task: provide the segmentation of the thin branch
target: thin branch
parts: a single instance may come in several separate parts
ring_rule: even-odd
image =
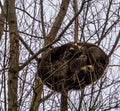
[[[40,14],[41,18],[41,24],[42,28],[43,38],[47,37],[46,36],[45,27],[44,28],[45,25],[44,20],[43,7],[43,0],[40,0],[40,7],[41,5],[40,9],[41,15]]]
[[[5,62],[6,64],[6,59],[7,53],[6,55],[7,47],[7,32],[5,32],[5,38],[4,36],[5,40],[5,45],[4,52],[4,56],[3,65],[4,63],[3,68],[4,69],[3,72],[4,84],[3,88],[4,86],[4,107],[5,111],[7,111],[7,96],[5,95],[7,95],[6,91],[7,93],[6,88],[6,77],[5,73],[6,71],[5,70],[6,66]],[[5,25],[5,29],[9,28],[7,26],[7,22]]]
[[[98,45],[99,45],[105,36],[103,36],[105,32],[106,28],[108,24],[107,25],[109,18],[110,10],[112,5],[112,1],[114,0],[110,0],[109,6],[107,12],[104,25],[101,36],[99,40]]]
[[[5,18],[3,14],[0,14],[0,39],[1,41],[4,29]]]
[[[25,42],[20,36],[19,39],[25,47],[30,53],[32,55],[34,55],[34,53],[27,44],[26,42],[25,44]],[[37,56],[36,58],[35,58],[37,62],[38,60]]]
[[[0,6],[3,14],[6,18],[6,12],[4,7],[1,2],[0,0]],[[6,4],[6,1],[5,2]]]
[[[119,31],[118,35],[112,48],[108,56],[110,57],[113,53],[116,47],[117,46],[120,39],[120,31]]]
[[[101,38],[96,42],[95,43],[95,44],[99,44],[107,35],[107,33],[108,35],[115,26],[116,25],[119,23],[119,17],[109,28],[105,31],[102,38]],[[102,27],[104,24],[101,26]],[[98,29],[97,31],[99,31]],[[100,28],[99,27],[99,29],[100,29]],[[91,37],[92,37],[92,36],[91,35]]]
[[[82,104],[84,97],[84,89],[81,90],[81,94],[80,97],[81,95],[80,99],[78,111],[80,111],[82,108]]]
[[[49,99],[54,93],[54,91],[52,91],[52,92],[43,98],[42,97],[39,101],[39,103],[41,103]]]
[[[2,36],[4,29],[5,17],[6,13],[4,7],[1,2],[0,0],[0,5],[2,12],[0,15],[0,41],[2,38]]]
[[[17,9],[24,12],[25,13],[31,18],[36,21],[40,23],[41,23],[41,21],[31,16],[30,12],[29,14],[25,9],[18,8],[20,7],[14,7]]]
[[[76,17],[74,25],[74,41],[77,42],[78,40],[78,17]],[[75,15],[78,13],[78,7],[77,0],[73,0],[73,7]]]
[[[83,38],[83,42],[85,42],[85,36],[84,35],[85,32],[84,32],[85,26],[86,25],[87,15],[88,15],[89,7],[90,7],[91,0],[90,0],[87,2],[87,7],[85,9],[83,9],[84,12],[83,13],[84,13],[84,16],[83,16],[83,24],[81,28],[81,38]],[[84,10],[85,10],[85,11]]]

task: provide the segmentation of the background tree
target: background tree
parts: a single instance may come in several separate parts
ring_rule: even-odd
[[[114,109],[119,111],[120,107],[120,99],[119,95],[120,89],[119,87],[120,83],[120,78],[119,74],[120,70],[120,56],[119,52],[120,50],[119,46],[120,32],[120,4],[119,0],[108,0],[104,1],[94,0],[53,0],[55,1],[47,0],[7,0],[5,1],[0,1],[1,14],[0,15],[0,77],[0,101],[1,99],[0,106],[1,110],[10,111],[40,111],[53,110],[85,111],[90,110],[95,111],[100,110],[105,111]],[[44,52],[49,50],[53,46],[59,46],[72,41],[83,42],[89,42],[98,45],[108,54],[110,58],[110,62],[107,70],[105,71],[105,75],[98,81],[88,86],[84,89],[80,91],[69,91],[67,96],[55,92],[44,86],[41,80],[37,75],[37,70],[39,62],[39,58],[44,55]],[[67,104],[60,104],[65,103]],[[62,98],[63,96],[64,100]]]

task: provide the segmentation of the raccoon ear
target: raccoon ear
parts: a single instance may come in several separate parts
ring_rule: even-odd
[[[72,47],[70,47],[69,52],[74,53],[75,51],[76,50]]]

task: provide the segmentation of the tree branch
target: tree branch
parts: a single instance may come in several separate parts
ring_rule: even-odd
[[[2,35],[4,30],[5,16],[5,11],[3,6],[2,5],[1,0],[0,2],[0,6],[2,10],[2,13],[0,15],[0,41],[2,39]]]
[[[43,36],[45,39],[46,35],[45,28],[44,26],[45,26],[44,20],[43,7],[43,0],[40,0],[40,6],[41,18],[41,23]]]
[[[110,51],[108,56],[110,57],[113,53],[116,47],[117,46],[120,39],[120,30],[118,34],[118,35],[112,48],[111,51]]]
[[[32,55],[34,55],[34,53],[27,44],[26,42],[25,44],[25,42],[20,36],[19,39],[25,47],[30,53]],[[38,60],[37,56],[36,58],[35,58],[37,62]]]
[[[76,17],[74,25],[74,41],[77,42],[78,40],[78,17]],[[77,0],[73,0],[73,7],[75,15],[78,13],[78,9]]]
[[[62,0],[61,7],[60,5],[60,10],[55,20],[55,22],[54,22],[52,27],[48,35],[45,40],[45,45],[51,43],[55,38],[58,32],[58,30],[59,30],[65,16],[69,5],[70,0]]]

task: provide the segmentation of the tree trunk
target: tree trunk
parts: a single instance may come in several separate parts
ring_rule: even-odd
[[[68,111],[68,91],[65,91],[61,93],[61,100],[60,111]]]
[[[9,64],[8,79],[8,111],[17,111],[17,95],[18,79],[18,75],[19,59],[19,37],[17,27],[17,23],[15,9],[15,0],[7,0],[7,8],[6,8],[8,12],[7,11],[8,18],[7,16],[9,26],[9,30],[10,44],[10,53]]]
[[[39,106],[42,92],[43,88],[42,82],[40,78],[38,77],[36,77],[35,80],[35,84],[33,92],[33,96],[32,101],[30,108],[30,110],[28,111],[39,111]]]

